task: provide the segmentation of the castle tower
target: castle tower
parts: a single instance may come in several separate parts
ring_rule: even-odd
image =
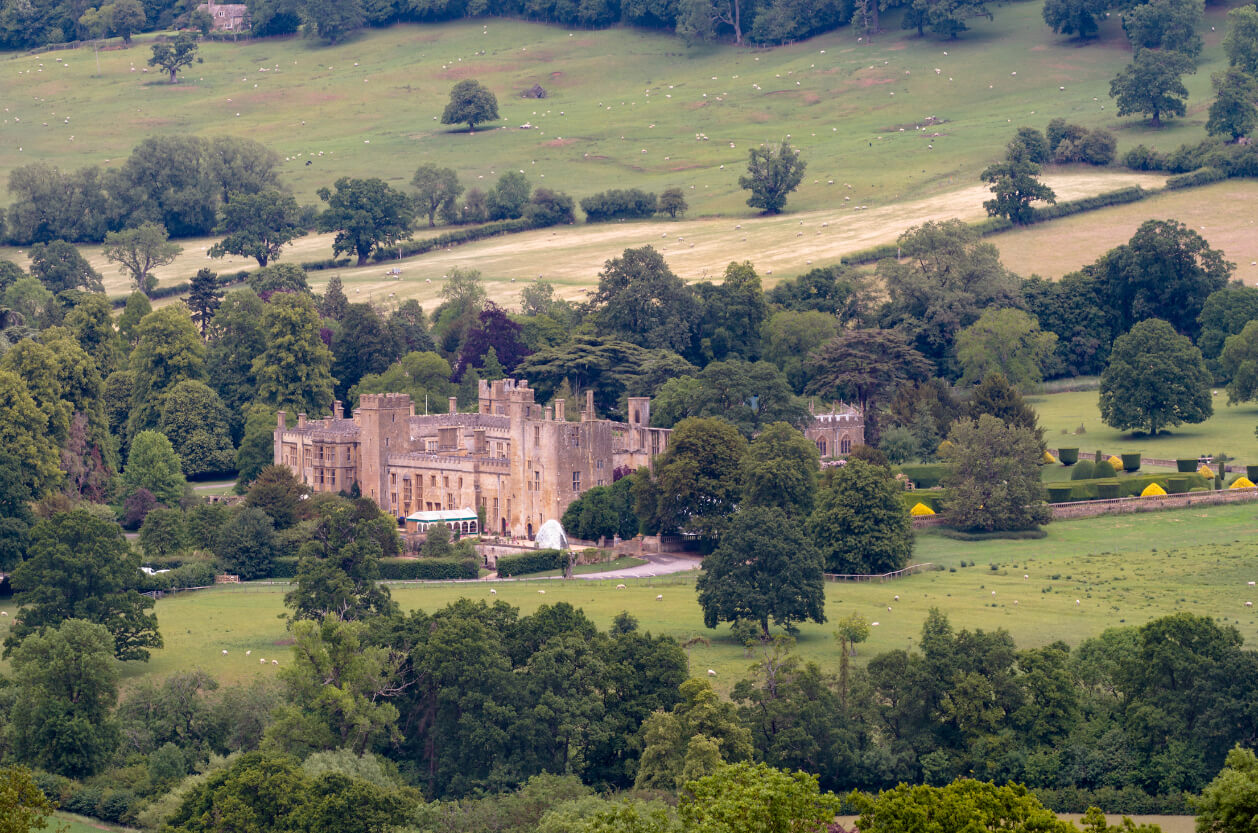
[[[409,451],[409,419],[411,400],[408,394],[362,394],[355,417],[361,428],[361,441],[360,488],[364,496],[371,497],[384,511],[395,511],[397,501],[392,497],[388,471],[387,459],[390,453]]]

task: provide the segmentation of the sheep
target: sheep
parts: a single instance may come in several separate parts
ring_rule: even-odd
[[[712,669],[708,669],[707,673],[709,677],[714,677],[716,676],[716,672]]]
[[[871,623],[871,627],[875,627],[880,625],[880,623],[875,621]]]
[[[246,656],[250,656],[251,654],[251,650],[247,650],[246,652]]]
[[[8,617],[8,612],[6,611],[0,611],[0,616]]]
[[[894,601],[899,601],[900,597],[897,595],[896,594],[893,598]]]
[[[226,655],[228,654],[228,650],[224,649],[220,652],[224,655]]]
[[[1076,606],[1081,605],[1081,600],[1077,599],[1076,600]]]
[[[544,590],[538,590],[537,592],[541,595],[545,595],[546,591]]]
[[[491,595],[496,595],[497,593],[496,589],[492,589],[491,587],[490,592]]]
[[[1248,601],[1244,603],[1246,607],[1250,607],[1254,606],[1252,601]]]
[[[661,601],[664,599],[663,598],[662,594],[658,594],[656,598],[657,601]]]
[[[265,658],[260,658],[259,662],[261,663],[259,664],[265,664],[266,662]]]
[[[627,589],[625,584],[618,584],[615,589]]]
[[[278,660],[274,660],[274,659],[271,661],[272,665],[278,665]]]

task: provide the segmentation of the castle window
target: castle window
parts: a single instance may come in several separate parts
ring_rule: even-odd
[[[535,426],[534,431],[534,441],[535,445],[540,445],[540,426]]]
[[[840,446],[840,454],[846,455],[850,453],[852,444],[850,438],[846,436],[844,436],[841,441]]]
[[[533,491],[540,491],[540,471],[534,471],[533,486]]]
[[[579,429],[573,433],[572,438],[572,447],[580,449],[580,434]]]
[[[580,492],[581,488],[581,472],[575,470],[572,475],[572,488],[574,492]]]
[[[828,445],[825,437],[817,439],[817,443],[818,449],[821,457],[826,457],[828,454]]]

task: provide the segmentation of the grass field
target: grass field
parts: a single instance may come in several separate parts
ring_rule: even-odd
[[[99,820],[91,819],[68,813],[59,812],[54,814],[53,819],[45,829],[47,833],[100,833],[100,831],[108,831],[112,833],[120,831],[129,831],[129,828],[108,824]]]
[[[1252,180],[1232,180],[1191,190],[1167,192],[1137,203],[1111,207],[993,236],[988,239],[998,247],[1004,264],[1017,274],[1057,278],[1091,263],[1111,248],[1127,242],[1142,222],[1148,219],[1178,219],[1200,233],[1212,247],[1223,251],[1226,258],[1237,265],[1233,276],[1252,286],[1258,284],[1258,183]]]
[[[1258,505],[1232,505],[1215,508],[1096,518],[1051,524],[1045,540],[962,542],[931,534],[920,535],[914,559],[944,568],[885,584],[827,584],[827,613],[831,622],[858,611],[877,624],[860,660],[882,651],[913,646],[930,606],[943,608],[957,628],[1007,628],[1021,646],[1039,645],[1059,639],[1074,644],[1111,626],[1140,623],[1179,609],[1215,617],[1237,626],[1248,642],[1258,641],[1258,616],[1243,604],[1258,597],[1246,582],[1258,579]],[[602,629],[623,609],[637,616],[643,629],[687,640],[698,635],[712,641],[689,649],[692,672],[717,671],[716,685],[726,691],[752,661],[724,628],[705,630],[695,596],[693,576],[636,580],[392,585],[391,593],[404,609],[434,610],[460,597],[490,600],[490,586],[498,591],[494,598],[519,607],[527,615],[543,603],[568,602],[583,609]],[[282,618],[285,587],[252,584],[172,596],[159,601],[156,608],[166,645],[147,665],[129,664],[125,677],[164,676],[180,669],[201,667],[227,683],[274,675],[289,661],[288,635]],[[829,670],[838,669],[831,624],[802,626],[798,650]]]
[[[571,296],[590,284],[604,260],[628,246],[655,242],[687,280],[718,274],[731,259],[748,259],[778,277],[894,237],[907,226],[935,216],[979,216],[983,190],[976,185],[978,172],[998,155],[1016,125],[1044,126],[1051,117],[1118,130],[1121,150],[1140,141],[1167,148],[1202,136],[1211,72],[1220,68],[1224,7],[1210,8],[1202,67],[1186,80],[1192,96],[1189,116],[1159,131],[1114,115],[1107,82],[1131,57],[1116,19],[1107,23],[1101,41],[1082,46],[1053,35],[1041,21],[1039,3],[1016,3],[953,43],[904,37],[889,18],[887,34],[871,45],[856,42],[850,28],[777,49],[687,48],[672,36],[625,29],[591,32],[506,21],[391,27],[331,48],[296,39],[204,45],[204,61],[174,87],[143,71],[147,46],[98,53],[82,50],[0,59],[9,93],[0,130],[0,180],[15,166],[40,161],[63,166],[118,165],[139,138],[159,132],[248,135],[285,156],[283,173],[303,201],[314,201],[314,190],[341,175],[377,175],[404,187],[418,163],[431,161],[458,169],[465,184],[485,187],[506,169],[524,170],[534,183],[568,191],[578,198],[609,187],[685,188],[692,220],[678,223],[557,230],[484,243],[407,262],[402,284],[384,282],[384,267],[345,271],[343,278],[363,295],[432,298],[442,274],[454,263],[483,269],[498,300],[514,299],[510,280],[545,274]],[[786,219],[754,221],[736,181],[750,146],[789,134],[810,165]],[[435,121],[454,80],[475,76],[497,92],[503,117],[495,129],[453,133]],[[1088,169],[1050,176],[1063,199],[1129,184]],[[207,241],[186,241],[186,258],[161,276],[166,280],[185,279],[203,264]],[[303,240],[288,257],[294,260],[328,256],[327,237]],[[538,102],[514,94],[538,82],[552,94]],[[113,293],[124,287],[115,269],[106,266]],[[222,272],[244,264],[219,261]]]
[[[1258,438],[1254,435],[1258,422],[1258,408],[1251,403],[1227,407],[1225,393],[1219,388],[1214,400],[1215,414],[1209,421],[1198,425],[1182,425],[1154,438],[1117,431],[1101,422],[1097,391],[1070,392],[1028,397],[1029,401],[1036,410],[1049,447],[1069,446],[1092,452],[1099,448],[1107,454],[1137,452],[1151,458],[1170,459],[1223,452],[1243,463],[1258,464]],[[1084,433],[1074,434],[1083,425]]]

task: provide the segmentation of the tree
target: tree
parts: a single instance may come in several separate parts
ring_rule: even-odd
[[[153,269],[170,264],[183,250],[181,246],[168,240],[167,230],[158,223],[145,223],[137,227],[117,232],[110,232],[106,235],[102,251],[107,259],[120,265],[120,272],[130,275],[137,288],[146,294],[150,294],[157,284],[157,280],[151,273]]]
[[[943,481],[951,496],[948,508],[949,524],[959,529],[975,531],[999,531],[1035,529],[1051,521],[1051,514],[1043,499],[1043,489],[1038,466],[1042,452],[1039,437],[1030,430],[1010,425],[990,415],[982,415],[976,420],[963,419],[955,422],[948,438],[949,446],[944,455],[948,470]]]
[[[1068,35],[1077,35],[1080,40],[1096,36],[1099,30],[1099,21],[1110,8],[1110,0],[1046,0],[1042,13],[1044,21],[1056,32]]]
[[[318,312],[324,318],[339,321],[344,317],[349,304],[348,298],[344,293],[343,284],[339,275],[334,275],[329,280],[323,295],[318,302]]]
[[[212,257],[222,257],[228,254],[255,258],[261,268],[279,257],[285,245],[306,234],[301,222],[301,211],[293,194],[274,189],[269,189],[253,194],[234,194],[232,199],[222,206],[219,225],[215,229],[215,234],[225,234],[225,238],[211,247],[207,253]]]
[[[1218,361],[1226,340],[1230,336],[1240,333],[1249,321],[1258,319],[1258,289],[1235,285],[1230,285],[1211,294],[1206,298],[1198,317],[1199,333],[1196,342],[1217,382],[1225,384],[1227,380]]]
[[[523,218],[534,228],[540,228],[563,224],[571,224],[575,222],[575,202],[568,194],[543,187],[535,188],[523,211]]]
[[[178,303],[157,310],[144,317],[136,331],[137,341],[130,358],[130,368],[134,374],[131,411],[128,426],[128,435],[132,436],[139,431],[156,427],[168,393],[178,383],[187,379],[204,380],[206,376],[205,365],[206,348],[192,322],[187,308]]]
[[[57,807],[39,788],[33,779],[31,771],[23,766],[15,765],[0,768],[0,833],[30,833],[47,828],[47,819]]]
[[[257,397],[260,402],[291,412],[318,415],[329,413],[334,399],[331,371],[333,356],[320,337],[320,321],[310,296],[285,293],[271,299],[262,316],[262,328],[266,343],[266,349],[253,360],[252,373],[257,380]]]
[[[719,622],[747,619],[759,624],[763,634],[768,637],[769,620],[793,633],[796,623],[808,619],[824,623],[824,587],[821,556],[796,523],[777,507],[747,507],[736,512],[730,520],[715,551],[704,559],[704,570],[696,585],[707,628],[715,628]]]
[[[470,131],[474,131],[475,124],[497,120],[499,116],[496,96],[474,79],[466,79],[456,84],[451,90],[449,102],[443,112],[441,123],[448,125],[467,123]]]
[[[712,774],[687,784],[677,811],[686,829],[717,833],[788,833],[828,829],[843,803],[834,793],[820,793],[817,776],[800,771],[790,772],[773,768],[764,763],[753,764],[745,762],[722,767]]]
[[[477,316],[476,321],[467,331],[452,377],[456,382],[469,367],[482,367],[487,355],[492,351],[500,365],[500,369],[510,374],[530,352],[521,337],[521,326],[493,302],[488,302]]]
[[[154,43],[152,47],[152,54],[148,61],[149,66],[159,67],[168,72],[172,84],[177,83],[177,72],[190,65],[194,62],[201,63],[202,59],[197,55],[198,45],[193,34],[185,32],[181,32],[174,38],[173,42],[164,40]]]
[[[1100,408],[1103,421],[1110,426],[1124,431],[1143,428],[1150,436],[1155,436],[1163,429],[1185,423],[1202,423],[1213,414],[1211,391],[1212,380],[1199,351],[1186,337],[1180,335],[1165,321],[1150,319],[1136,324],[1129,332],[1115,340],[1109,364],[1100,379]]]
[[[151,302],[143,292],[136,290],[129,295],[122,315],[118,318],[118,332],[125,352],[129,352],[136,343],[138,336],[138,329],[141,322],[152,310]]]
[[[263,468],[272,464],[274,459],[274,433],[277,423],[276,411],[259,404],[249,408],[246,414],[241,442],[237,452],[235,461],[237,472],[238,490],[253,482]]]
[[[180,461],[184,475],[191,478],[213,474],[224,474],[234,471],[235,449],[232,443],[227,411],[218,395],[208,385],[196,380],[185,380],[174,386],[166,396],[157,430],[171,440],[173,448]]]
[[[168,438],[156,430],[143,430],[134,436],[122,478],[122,487],[125,495],[142,488],[148,490],[162,503],[168,506],[177,506],[186,491],[187,485],[183,474],[180,460]]]
[[[358,519],[356,508],[347,500],[344,506],[336,506],[316,519],[317,531],[314,540],[303,546],[294,589],[285,595],[285,605],[293,610],[293,618],[319,620],[332,616],[342,621],[362,620],[396,612],[397,606],[391,599],[388,588],[379,584],[380,574],[379,563],[384,551],[376,536],[381,533],[391,537],[391,553],[401,549],[397,539],[396,522],[380,513],[373,519]]]
[[[899,497],[902,487],[888,469],[857,459],[849,459],[844,466],[830,470],[818,492],[816,507],[807,522],[808,534],[821,553],[826,571],[845,574],[881,574],[901,569],[909,563],[914,545],[914,538],[908,515]]]
[[[236,511],[220,529],[214,543],[214,553],[221,561],[226,572],[237,574],[243,581],[264,578],[270,576],[276,552],[275,532],[272,520],[263,510],[252,507],[245,507]]]
[[[1055,191],[1036,178],[1040,173],[1040,166],[1029,158],[1029,152],[1012,148],[1006,160],[987,167],[980,175],[981,181],[990,183],[994,198],[984,202],[984,208],[989,216],[1007,218],[1016,225],[1027,225],[1034,222],[1035,212],[1030,203],[1039,201],[1056,204]]]
[[[1258,76],[1258,9],[1247,6],[1240,6],[1229,11],[1227,16],[1228,28],[1223,44],[1231,67],[1239,70],[1251,76]]]
[[[349,34],[362,27],[367,20],[363,0],[302,0],[297,7],[304,30],[313,34],[329,44],[336,43]]]
[[[730,27],[736,44],[742,44],[743,30],[741,20],[742,4],[745,0],[682,0],[676,7],[676,33],[689,43],[716,39],[718,25],[724,24]]]
[[[806,165],[787,138],[778,146],[765,145],[749,150],[748,175],[739,177],[739,188],[752,191],[746,203],[753,208],[760,208],[764,214],[779,214],[785,205],[788,195],[796,189],[802,181]]]
[[[661,255],[651,246],[636,249],[626,249],[621,257],[608,260],[599,276],[598,288],[592,300],[598,324],[602,330],[644,347],[672,349],[676,352],[685,352],[691,344],[692,333],[699,317],[699,309],[691,291],[669,268]]]
[[[1258,812],[1258,761],[1253,751],[1238,745],[1228,752],[1223,769],[1191,804],[1197,812],[1197,830],[1201,833],[1241,833]]]
[[[1070,833],[1074,825],[1058,818],[1021,784],[1012,783],[1002,786],[969,779],[958,779],[943,787],[901,783],[892,790],[881,791],[877,796],[853,792],[850,798],[861,814],[857,824],[863,833],[925,833],[932,830],[941,833],[960,833],[971,830],[1000,830],[1012,833]]]
[[[1234,267],[1196,231],[1175,220],[1148,220],[1141,225],[1128,243],[1112,249],[1085,270],[1100,281],[1106,304],[1117,319],[1116,333],[1126,332],[1139,320],[1159,318],[1169,322],[1179,332],[1191,338],[1198,333],[1198,320],[1207,297],[1225,287]]]
[[[733,425],[719,418],[693,418],[684,420],[674,428],[665,451],[655,462],[653,479],[643,481],[635,491],[641,517],[664,532],[691,531],[713,538],[734,511],[740,496],[739,468],[747,446],[746,441]]]
[[[531,193],[531,185],[523,173],[519,171],[509,171],[501,175],[486,196],[488,219],[494,220],[520,219],[523,215]]]
[[[1217,73],[1211,77],[1217,99],[1210,106],[1206,128],[1209,135],[1225,136],[1234,142],[1247,135],[1258,123],[1258,107],[1254,104],[1258,96],[1258,80],[1248,73],[1234,68],[1222,73]]]
[[[723,764],[750,760],[754,754],[751,732],[739,721],[734,705],[718,696],[708,681],[691,678],[679,685],[680,700],[669,710],[656,709],[641,723],[640,738],[644,748],[634,785],[635,789],[677,790],[682,788],[690,778],[703,776]]]
[[[411,183],[418,192],[416,199],[419,213],[427,215],[430,227],[435,226],[435,218],[439,210],[445,216],[457,216],[455,204],[463,189],[458,180],[457,172],[450,168],[442,168],[432,163],[425,163],[416,170]]]
[[[899,330],[857,329],[842,332],[810,355],[808,361],[813,374],[809,390],[825,396],[841,396],[857,405],[865,416],[867,440],[873,441],[876,437],[876,411],[903,382],[924,379],[931,375],[931,363],[909,343]]]
[[[334,254],[351,253],[356,254],[358,267],[366,265],[368,257],[374,251],[382,251],[410,238],[414,212],[412,201],[403,193],[392,188],[379,178],[357,179],[343,177],[334,182],[335,192],[323,187],[317,193],[329,207],[319,216],[318,229],[324,232],[336,232],[333,247]]]
[[[684,215],[689,206],[684,196],[682,189],[678,187],[670,187],[661,192],[658,203],[658,210],[663,213],[667,213],[669,217],[675,219],[680,215]]]
[[[769,423],[782,422],[801,428],[809,422],[810,416],[803,400],[795,396],[785,378],[777,368],[767,362],[750,362],[735,360],[711,363],[696,375],[671,379],[658,388],[651,422],[658,427],[670,427],[687,417],[720,417],[732,423],[746,436],[751,437]]]
[[[365,375],[383,373],[396,360],[400,358],[398,342],[384,320],[369,303],[349,304],[342,318],[340,330],[334,339],[332,347],[333,357],[332,371],[336,379],[335,391],[339,400],[345,400],[349,390]]]
[[[198,325],[203,339],[207,339],[207,332],[221,303],[221,294],[218,289],[218,279],[216,274],[207,268],[201,268],[190,281],[189,294],[186,303],[190,311],[192,320]]]
[[[210,141],[205,153],[205,166],[208,179],[217,190],[220,203],[227,204],[240,197],[260,194],[269,191],[283,191],[278,172],[281,162],[279,154],[255,140],[236,136],[218,136]]]
[[[1229,380],[1226,386],[1229,406],[1258,398],[1258,321],[1249,321],[1240,333],[1228,337],[1219,357],[1219,364],[1223,373]]]
[[[975,383],[994,372],[1000,373],[1017,388],[1028,392],[1037,388],[1043,378],[1042,366],[1052,355],[1057,343],[1057,334],[1042,331],[1034,318],[1019,309],[989,309],[983,313],[975,323],[964,329],[957,336],[956,353],[963,372],[959,384]]]
[[[1195,60],[1201,52],[1203,42],[1197,32],[1203,20],[1204,4],[1190,0],[1151,0],[1127,9],[1122,16],[1122,23],[1134,51],[1149,49],[1181,53]]]
[[[62,240],[55,240],[49,243],[37,243],[30,247],[29,254],[31,260],[30,273],[53,294],[80,288],[89,292],[105,292],[100,274],[95,271],[74,245]]]
[[[1036,412],[1002,374],[995,372],[987,375],[973,390],[969,398],[966,410],[970,419],[977,420],[984,414],[990,415],[1012,426],[1032,431],[1037,437],[1041,446],[1044,447],[1043,430],[1039,424]]]
[[[137,0],[113,0],[113,2],[103,7],[102,11],[109,10],[108,18],[110,30],[116,35],[122,38],[125,46],[130,47],[133,33],[141,30],[146,25],[147,19],[143,5]]]
[[[263,468],[252,482],[245,501],[247,506],[264,511],[279,530],[288,529],[306,516],[302,503],[310,498],[310,490],[297,477],[288,466],[272,464]]]
[[[816,446],[797,430],[785,422],[774,422],[765,427],[751,442],[740,464],[743,486],[740,506],[776,507],[795,519],[807,516],[812,510],[819,466],[819,454]]]
[[[1188,92],[1181,79],[1181,75],[1195,73],[1194,61],[1189,56],[1176,52],[1166,52],[1150,49],[1140,49],[1132,62],[1110,82],[1110,96],[1116,99],[1119,116],[1131,114],[1149,114],[1153,128],[1161,127],[1163,114],[1171,117],[1185,115]]]
[[[70,619],[83,619],[104,626],[111,637],[111,652],[123,660],[148,660],[149,648],[163,646],[155,615],[145,612],[154,602],[136,591],[140,558],[130,550],[117,524],[102,520],[81,509],[57,514],[33,527],[28,557],[14,572],[12,579],[17,601],[23,608],[20,624],[15,624],[5,644],[7,656],[27,636]]]
[[[85,777],[95,774],[106,764],[118,744],[117,727],[110,715],[117,698],[118,669],[111,655],[114,643],[106,627],[79,619],[67,619],[54,628],[30,635],[13,651],[11,665],[18,695],[13,703],[9,723],[13,754],[19,761],[68,777]]]

